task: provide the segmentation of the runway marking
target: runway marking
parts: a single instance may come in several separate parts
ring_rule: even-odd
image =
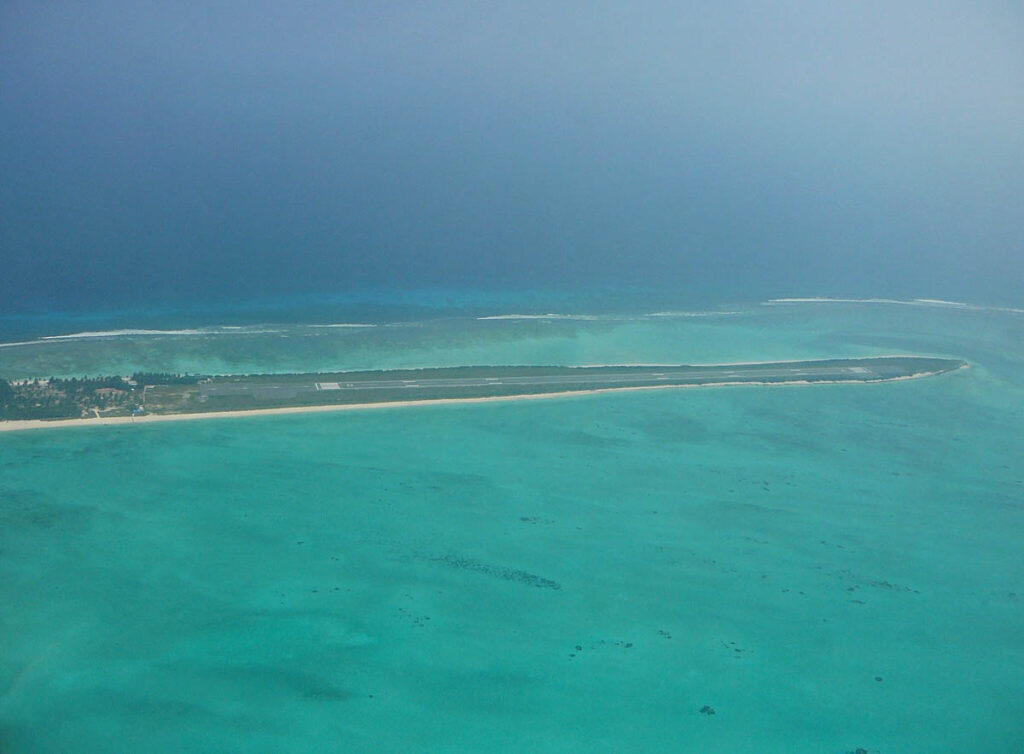
[[[865,366],[849,364],[837,365],[810,362],[788,366],[784,363],[731,365],[725,370],[704,366],[661,367],[665,371],[619,368],[623,370],[579,370],[548,374],[523,374],[520,369],[510,368],[510,375],[461,377],[456,371],[426,370],[420,379],[402,379],[400,373],[393,377],[381,372],[382,379],[356,378],[349,382],[323,381],[285,383],[260,381],[249,384],[228,382],[221,385],[200,384],[201,400],[231,395],[239,395],[257,399],[278,401],[311,391],[341,391],[362,396],[408,389],[436,390],[444,396],[466,388],[489,394],[567,389],[571,392],[639,386],[664,387],[677,383],[681,385],[786,381],[817,382],[879,381],[890,378],[891,369],[873,369],[875,362],[867,361]],[[311,374],[305,378],[337,380],[340,376]],[[325,396],[322,401],[333,400]]]

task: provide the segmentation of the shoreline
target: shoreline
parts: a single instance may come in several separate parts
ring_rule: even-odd
[[[0,433],[61,428],[115,426],[180,421],[193,421],[213,419],[302,414],[396,408],[425,407],[443,405],[462,405],[547,399],[621,392],[751,386],[772,387],[824,385],[858,385],[897,382],[950,373],[968,368],[968,363],[947,372],[926,372],[873,380],[823,380],[819,381],[795,380],[771,382],[738,381],[701,384],[614,387],[501,396],[432,399],[345,404],[264,408],[229,411],[171,414],[151,414],[132,416],[62,419],[48,420],[41,419],[0,421]]]
[[[868,359],[880,359],[933,358],[952,359],[957,357],[947,354],[922,354],[901,353],[876,356],[854,356],[832,357],[821,359],[801,359],[797,358],[730,362],[695,362],[684,364],[668,362],[632,362],[565,364],[554,363],[530,365],[514,364],[486,364],[431,366],[394,366],[381,369],[353,368],[334,370],[322,374],[343,375],[373,372],[384,374],[391,372],[408,372],[462,368],[466,366],[474,368],[534,366],[548,368],[575,369],[614,368],[620,367],[629,368],[643,367],[648,368],[665,368],[696,367],[705,368],[750,366],[769,364],[781,364]],[[271,371],[246,374],[231,372],[203,373],[203,376],[218,378],[231,377],[290,377],[300,373],[289,371]],[[47,379],[29,377],[9,379],[11,385],[24,384]],[[66,379],[68,375],[54,375],[59,379]],[[7,345],[20,345],[0,343],[0,347]],[[756,384],[751,382],[738,384]]]

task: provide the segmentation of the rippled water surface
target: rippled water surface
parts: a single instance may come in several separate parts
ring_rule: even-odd
[[[1008,752],[1024,745],[1024,567],[1019,553],[1024,520],[1024,316],[937,306],[788,304],[658,316],[642,314],[483,320],[473,316],[344,329],[289,325],[171,334],[117,334],[0,348],[0,371],[12,377],[153,369],[238,372],[501,363],[683,363],[915,353],[965,357],[972,368],[937,378],[880,385],[727,388],[614,394],[544,401],[0,434],[0,751],[7,752],[428,751]]]

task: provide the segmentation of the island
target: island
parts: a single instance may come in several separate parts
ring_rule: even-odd
[[[130,376],[0,380],[0,431],[55,426],[109,424],[129,422],[378,407],[417,404],[510,400],[613,391],[737,385],[796,385],[888,382],[950,373],[967,365],[964,360],[919,356],[882,356],[844,359],[697,365],[509,366],[480,366],[295,374],[205,375],[157,373],[136,373]]]

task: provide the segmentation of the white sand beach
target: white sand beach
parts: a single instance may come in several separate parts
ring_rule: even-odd
[[[147,414],[139,416],[106,417],[46,420],[20,420],[0,421],[0,432],[7,432],[61,428],[110,426],[210,419],[365,410],[427,406],[490,403],[561,398],[620,392],[747,386],[774,387],[820,385],[859,385],[910,380],[933,375],[928,372],[885,379],[849,381],[816,381],[798,380],[778,382],[725,382],[705,384],[634,386],[502,396],[433,399],[368,403],[285,407],[213,412],[173,414]]]

